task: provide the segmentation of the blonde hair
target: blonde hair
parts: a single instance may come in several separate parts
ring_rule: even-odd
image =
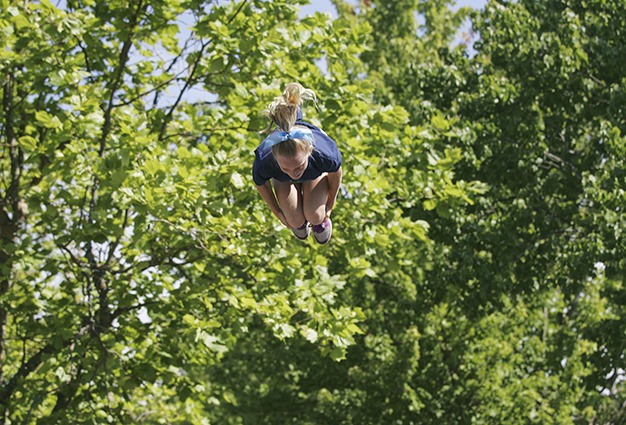
[[[273,125],[277,126],[283,131],[287,132],[291,131],[296,122],[298,109],[305,100],[316,100],[316,95],[313,90],[305,88],[300,83],[289,83],[285,87],[281,96],[275,98],[268,106],[264,113],[271,121],[269,127],[261,132],[262,134],[270,131]],[[272,153],[276,156],[291,157],[302,151],[311,154],[313,147],[310,141],[299,139],[291,139],[284,142],[277,144],[272,147]]]

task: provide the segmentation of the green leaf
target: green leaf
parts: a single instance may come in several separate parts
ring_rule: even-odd
[[[47,128],[54,129],[58,129],[62,128],[62,124],[58,117],[52,115],[45,111],[37,111],[35,115],[36,121],[42,125]]]
[[[202,330],[198,329],[196,336],[196,340],[201,342],[210,350],[217,353],[224,353],[228,351],[228,349],[226,346],[219,342],[219,339],[213,335],[211,335],[206,332]]]
[[[437,203],[435,200],[431,199],[428,199],[423,202],[423,208],[427,211],[429,211],[434,209],[437,207]]]
[[[433,115],[431,119],[431,122],[434,128],[439,131],[446,131],[450,128],[449,127],[450,124],[448,120],[446,120],[444,116],[438,113],[434,115]]]
[[[231,180],[235,188],[240,189],[246,186],[241,175],[240,174],[235,172],[231,176]]]
[[[20,146],[27,152],[32,152],[36,150],[38,143],[36,139],[30,136],[21,136],[19,139]]]
[[[23,14],[19,14],[15,16],[14,15],[13,22],[18,30],[21,30],[31,25],[30,24],[30,23],[26,17],[27,16],[21,15]]]

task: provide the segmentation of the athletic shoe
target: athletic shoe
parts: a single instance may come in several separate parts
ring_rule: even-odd
[[[308,238],[309,234],[309,225],[308,221],[304,221],[306,222],[300,227],[298,228],[293,228],[291,229],[294,234],[297,238],[301,240],[305,240]]]
[[[332,223],[330,218],[326,218],[321,224],[312,226],[313,231],[313,235],[316,241],[320,244],[324,244],[328,243],[331,238],[332,232]]]

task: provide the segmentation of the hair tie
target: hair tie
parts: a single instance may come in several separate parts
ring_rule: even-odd
[[[313,135],[311,131],[307,129],[298,129],[293,130],[289,132],[279,131],[274,132],[263,141],[262,144],[269,148],[280,143],[290,140],[299,139],[308,140],[306,141],[313,142],[314,140]]]

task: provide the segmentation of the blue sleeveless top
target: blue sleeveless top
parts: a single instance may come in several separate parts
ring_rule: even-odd
[[[314,138],[313,151],[308,160],[308,165],[302,176],[297,180],[293,180],[285,173],[280,168],[272,153],[271,147],[262,142],[255,150],[255,157],[252,169],[253,179],[256,185],[260,186],[264,184],[269,180],[273,178],[282,182],[292,182],[296,183],[317,179],[323,172],[336,172],[342,164],[342,156],[335,141],[328,136],[325,132],[312,124],[302,120],[302,113],[299,109],[296,125],[303,126],[311,130]]]

